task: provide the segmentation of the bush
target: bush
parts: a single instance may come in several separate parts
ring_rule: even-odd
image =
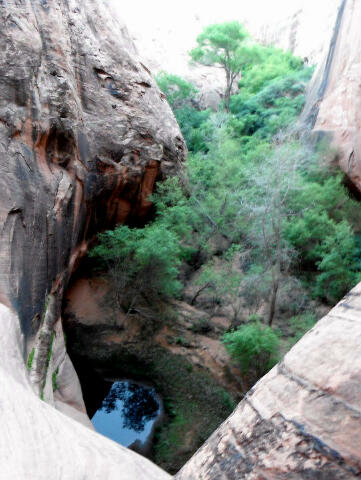
[[[193,85],[185,80],[179,76],[171,74],[164,72],[160,72],[156,78],[157,83],[159,87],[166,96],[169,103],[173,110],[181,107],[185,105],[189,105],[196,94],[197,90]]]
[[[232,96],[230,106],[231,112],[236,116],[230,121],[236,135],[247,136],[257,135],[268,138],[272,135],[276,134],[278,130],[286,128],[293,123],[302,110],[305,101],[304,92],[312,74],[312,69],[308,68],[295,72],[290,72],[284,77],[277,77],[268,83],[256,93],[251,95],[248,91],[241,90],[240,94]]]
[[[259,377],[263,375],[277,363],[280,343],[279,333],[267,326],[262,326],[260,323],[256,322],[240,326],[237,330],[224,334],[222,340],[231,356],[234,360],[238,362],[243,372],[254,372]]]
[[[312,169],[304,175],[302,180],[303,184],[295,193],[290,201],[290,206],[295,214],[284,223],[284,233],[286,240],[298,251],[300,262],[300,270],[316,273],[314,282],[307,280],[314,295],[332,303],[337,302],[358,280],[360,276],[360,262],[357,258],[359,249],[356,236],[351,223],[360,223],[354,216],[361,213],[358,204],[350,198],[342,183],[342,179],[340,175],[325,178],[314,179]]]
[[[180,127],[187,144],[189,151],[194,152],[204,152],[208,151],[207,142],[212,129],[208,122],[211,112],[209,109],[201,110],[196,107],[198,103],[196,99],[197,90],[194,85],[188,82],[179,76],[171,74],[162,71],[156,78],[157,83],[159,87],[166,96]]]
[[[291,329],[293,333],[293,337],[291,339],[289,348],[299,341],[315,324],[317,320],[315,315],[312,313],[305,313],[305,314],[293,317],[289,320]]]
[[[293,73],[304,70],[302,58],[294,57],[290,52],[286,52],[272,46],[265,46],[257,45],[257,55],[250,59],[247,66],[243,71],[242,77],[239,83],[240,89],[245,91],[249,94],[255,94],[265,87],[271,82],[277,79],[286,78]]]

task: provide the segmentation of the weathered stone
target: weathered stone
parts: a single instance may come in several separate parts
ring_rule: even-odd
[[[122,447],[75,421],[41,400],[35,395],[24,365],[23,357],[24,337],[19,327],[17,316],[6,306],[0,304],[0,336],[1,340],[0,357],[0,419],[1,423],[0,448],[0,480],[47,480],[51,478],[62,480],[98,479],[121,480],[137,479],[152,480],[165,480],[171,477],[144,458]]]
[[[291,350],[279,364],[253,387],[234,412],[176,476],[177,480],[254,479],[342,479],[360,478],[361,470],[361,318],[361,284],[359,284]]]
[[[327,55],[316,73],[308,95],[308,100],[303,114],[303,118],[321,138],[325,135],[332,140],[335,148],[337,161],[351,182],[360,193],[361,189],[361,48],[361,32],[359,27],[361,22],[361,2],[357,0],[342,0],[331,43]]]
[[[2,429],[0,439],[0,479],[26,479],[161,479],[170,477],[147,461],[95,433],[57,410],[87,423],[79,382],[65,350],[60,314],[63,291],[90,241],[96,233],[119,222],[137,223],[144,220],[150,205],[147,198],[157,178],[174,173],[185,155],[186,148],[170,110],[145,67],[138,61],[125,29],[117,23],[100,0],[0,0],[0,219],[1,225],[0,248],[0,417]],[[178,475],[177,479],[349,479],[361,476],[361,394],[360,390],[361,288],[361,284],[325,318],[316,325],[286,356],[284,360],[254,387],[232,415],[214,434]],[[361,5],[359,0],[348,0],[343,3],[326,67],[321,72],[317,93],[309,110],[316,129],[332,133],[344,170],[359,188],[360,162],[360,31]],[[24,366],[34,344],[35,351],[29,359],[31,376],[38,389],[36,393]],[[39,392],[47,402],[40,401]]]
[[[7,0],[0,3],[0,300],[2,307],[0,349],[2,355],[1,404],[3,435],[0,450],[0,478],[35,478],[163,478],[164,473],[131,455],[128,462],[125,451],[66,418],[39,398],[88,425],[79,382],[65,348],[60,315],[64,289],[91,241],[97,233],[120,222],[143,223],[151,206],[148,198],[157,179],[177,172],[186,154],[186,147],[170,108],[146,68],[138,59],[125,27],[120,24],[102,0]],[[31,390],[25,365],[29,358],[30,379],[36,392]],[[4,325],[12,325],[8,332]]]
[[[125,29],[121,27],[101,1],[47,1],[27,0],[23,2],[5,2],[0,7],[1,36],[0,41],[0,104],[1,204],[0,217],[2,226],[0,295],[4,302],[15,306],[27,335],[37,333],[44,307],[46,294],[63,284],[86,250],[86,243],[94,234],[119,222],[138,221],[145,216],[150,205],[147,197],[152,191],[155,180],[166,174],[174,173],[185,156],[186,148],[171,111],[152,78],[136,57]]]

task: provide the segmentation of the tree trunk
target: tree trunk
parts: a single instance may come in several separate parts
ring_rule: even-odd
[[[228,70],[226,70],[226,87],[224,101],[224,107],[227,112],[229,112],[230,106],[230,99],[232,84],[231,76],[231,72]]]
[[[211,286],[211,282],[208,282],[198,290],[191,300],[190,304],[193,305],[194,305],[199,295],[206,289]]]
[[[273,321],[276,309],[276,304],[278,291],[279,285],[279,281],[277,280],[273,285],[272,290],[269,313],[268,318],[268,326],[272,326]]]

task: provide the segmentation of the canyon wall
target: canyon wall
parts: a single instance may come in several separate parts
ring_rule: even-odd
[[[233,413],[218,429],[176,476],[176,480],[211,480],[215,479],[234,480],[238,479],[257,480],[293,479],[342,480],[359,478],[361,473],[361,286],[360,283],[325,317],[296,344],[280,363],[276,366],[251,389]]]
[[[0,5],[0,217],[1,225],[0,248],[0,418],[2,429],[0,440],[0,479],[72,480],[89,479],[166,479],[168,475],[146,460],[91,431],[84,407],[80,385],[67,353],[60,315],[63,293],[89,243],[96,233],[119,222],[142,223],[150,207],[147,197],[157,179],[176,173],[186,154],[186,148],[169,107],[143,64],[139,60],[125,28],[120,26],[101,0],[1,0]],[[182,479],[341,479],[358,478],[361,473],[360,403],[361,289],[360,284],[304,337],[269,374],[256,384],[232,415],[212,436],[175,478]],[[315,81],[305,116],[315,129],[332,134],[342,164],[352,180],[358,185],[360,133],[360,0],[347,0],[343,5],[329,54]]]
[[[326,137],[331,140],[335,150],[335,157],[350,182],[361,193],[361,37],[360,27],[361,21],[361,0],[342,0],[331,43],[327,52],[315,75],[309,90],[307,103],[303,115],[303,121],[316,132],[318,137]]]
[[[71,421],[41,400],[92,427],[85,413],[80,385],[66,350],[60,315],[64,290],[92,238],[99,232],[120,222],[136,223],[143,222],[151,205],[148,199],[156,180],[177,172],[186,155],[186,148],[177,124],[163,94],[158,89],[148,70],[138,59],[126,29],[118,21],[102,0],[28,0],[20,1],[0,1],[0,211],[1,233],[0,239],[1,365],[1,410],[2,434],[0,450],[0,478],[70,478],[162,478],[167,476],[140,457],[130,454],[95,433]]]

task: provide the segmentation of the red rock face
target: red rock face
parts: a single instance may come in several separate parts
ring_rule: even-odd
[[[318,134],[330,137],[337,152],[337,158],[340,166],[354,186],[361,192],[361,39],[361,2],[357,0],[342,0],[339,13],[329,50],[324,62],[320,66],[312,84],[304,114],[304,116]]]
[[[0,241],[0,301],[17,310],[26,336],[35,334],[39,326],[47,293],[63,288],[80,257],[86,252],[88,240],[97,233],[120,222],[141,221],[146,215],[150,205],[148,198],[157,179],[176,172],[187,153],[185,145],[171,111],[145,66],[138,60],[125,28],[117,23],[108,8],[99,0],[64,1],[46,0],[26,0],[22,2],[5,1],[0,4],[0,163],[0,221],[2,226]]]
[[[150,205],[148,198],[157,179],[176,173],[186,154],[186,147],[172,113],[146,68],[138,59],[125,28],[118,24],[103,0],[0,0],[0,334],[1,420],[5,432],[0,443],[0,477],[21,480],[28,478],[127,478],[151,479],[169,478],[166,474],[145,460],[98,435],[69,417],[91,427],[85,412],[80,384],[66,350],[60,314],[64,290],[81,257],[86,253],[89,240],[99,232],[120,222],[139,222],[144,220]]]

